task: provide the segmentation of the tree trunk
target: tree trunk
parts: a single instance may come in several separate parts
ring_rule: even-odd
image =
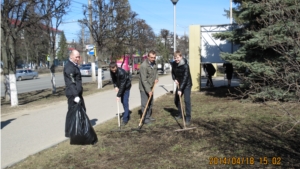
[[[98,89],[101,89],[102,87],[102,71],[101,62],[101,58],[102,52],[98,50],[97,52],[98,56]],[[99,49],[98,47],[97,49]]]
[[[51,73],[51,78],[52,90],[52,94],[55,94],[56,93],[56,89],[55,76],[55,67],[53,63],[52,64],[50,69]]]
[[[1,37],[2,35],[1,42],[1,52],[3,64],[3,79],[4,77],[3,81],[5,90],[5,101],[9,101],[10,99],[10,91],[9,74],[9,68],[7,50],[7,37],[4,35],[7,35],[3,32],[5,31],[1,31]]]
[[[16,40],[11,36],[9,36],[9,49],[11,49],[9,54],[10,60],[10,64],[12,65],[8,65],[9,77],[9,83],[10,91],[11,105],[12,107],[17,106],[18,106],[18,96],[16,82],[16,78],[15,74],[16,64],[15,64],[17,56],[16,55]]]
[[[17,106],[18,106],[18,96],[17,92],[16,79],[15,74],[11,74],[10,72],[9,77],[10,88],[11,98],[11,105],[12,107]]]
[[[10,89],[9,75],[4,75],[5,80],[4,78],[5,95],[5,101],[9,101],[10,99],[10,92],[11,94]]]
[[[95,62],[95,56],[92,56],[91,68],[92,70],[92,81],[95,82],[96,82],[96,76],[95,65],[96,67]]]
[[[130,63],[131,61],[130,70],[130,76],[133,74],[134,70],[134,63],[133,50],[131,45],[130,52]]]

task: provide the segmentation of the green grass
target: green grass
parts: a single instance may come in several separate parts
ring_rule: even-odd
[[[112,132],[110,131],[117,128],[117,119],[115,118],[103,124],[95,126],[95,130],[98,136],[99,141],[96,145],[82,146],[76,146],[70,145],[68,140],[53,147],[31,156],[10,168],[22,169],[25,168],[50,168],[63,169],[67,168],[122,169],[157,169],[180,168],[184,169],[195,168],[195,169],[204,168],[300,168],[300,127],[296,126],[290,133],[285,132],[293,126],[290,119],[280,114],[275,104],[269,107],[262,104],[246,103],[231,99],[226,96],[227,90],[221,88],[214,91],[200,92],[192,92],[192,126],[197,128],[194,130],[175,132],[173,131],[180,128],[182,121],[176,121],[172,115],[177,111],[173,103],[174,97],[172,94],[162,96],[155,101],[153,111],[153,116],[157,120],[152,124],[142,126],[143,132],[133,132],[129,129],[138,127],[139,120],[138,109],[132,110],[132,116],[130,121],[124,128],[130,131],[120,132]],[[254,164],[226,164],[218,165],[210,164],[212,157],[221,158],[254,158]],[[299,105],[289,111],[299,119]],[[280,157],[281,161],[280,165],[272,165],[272,157]],[[268,157],[268,165],[260,164],[260,158]],[[276,128],[273,127],[283,122],[287,122]]]

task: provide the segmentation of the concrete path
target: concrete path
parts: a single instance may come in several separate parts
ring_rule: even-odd
[[[31,110],[25,110],[1,117],[1,161],[1,168],[4,168],[22,160],[29,156],[59,143],[67,139],[64,135],[64,128],[67,109],[67,101],[60,101],[62,102],[49,103],[49,105]],[[97,125],[115,117],[117,112],[115,92],[112,88],[112,90],[105,91],[84,97],[87,109],[87,113],[92,123]],[[159,77],[159,83],[156,85],[154,93],[154,98],[159,97],[173,90],[173,82],[170,75]],[[132,109],[140,106],[140,93],[138,87],[138,83],[132,85],[130,96],[130,109]],[[214,78],[215,87],[225,85],[224,78]],[[201,86],[205,85],[207,79],[202,79]],[[238,82],[233,80],[233,86],[238,85]],[[120,106],[120,111],[124,111],[121,105]]]

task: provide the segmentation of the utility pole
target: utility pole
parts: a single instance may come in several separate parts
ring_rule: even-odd
[[[176,49],[176,2],[177,4],[178,0],[171,0],[173,4],[174,8],[174,36],[173,49],[174,53],[173,56],[175,55]],[[173,94],[177,95],[176,94],[176,88],[177,86],[175,82],[173,84]]]
[[[232,11],[232,0],[230,0],[230,24],[231,30],[233,33],[233,24]],[[233,43],[231,40],[231,53],[233,53]]]
[[[92,7],[91,0],[88,0],[88,2],[89,8],[88,6],[89,14],[89,19],[90,33],[90,37],[89,42],[90,40],[90,45],[94,45],[94,42],[92,32]],[[95,55],[91,56],[91,60],[92,76],[92,81],[96,81],[95,63]],[[94,54],[96,53],[94,50]]]
[[[82,49],[84,50],[82,50],[83,64],[86,64],[88,61],[86,51],[87,53],[85,42],[84,26],[83,24],[81,25],[82,29],[81,31],[82,35],[82,46],[83,44]]]
[[[232,24],[232,0],[230,0],[230,24]]]

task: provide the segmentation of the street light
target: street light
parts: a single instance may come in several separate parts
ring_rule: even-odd
[[[173,2],[174,8],[174,41],[173,46],[174,52],[175,54],[176,48],[176,5],[179,0],[171,0],[172,4]]]
[[[176,3],[180,0],[171,0],[174,5],[176,5]]]
[[[176,5],[179,0],[171,0],[172,4],[173,2],[174,8],[174,38],[173,49],[175,55],[176,49]],[[176,94],[176,84],[174,81],[173,88],[173,93]]]

